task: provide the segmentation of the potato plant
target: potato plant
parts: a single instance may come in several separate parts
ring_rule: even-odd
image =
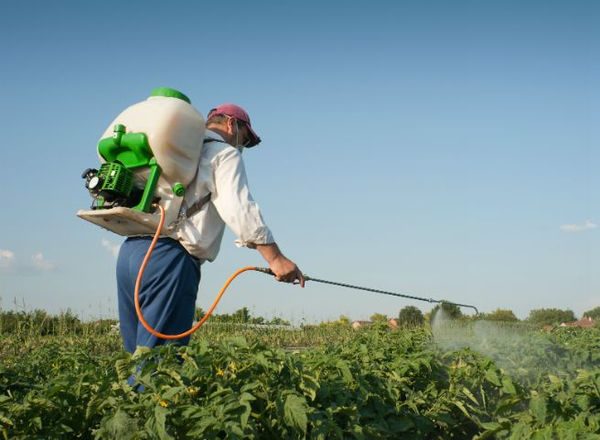
[[[89,439],[304,439],[412,439],[485,438],[514,439],[600,439],[600,330],[556,330],[551,335],[523,327],[518,338],[485,341],[486,347],[473,341],[452,346],[440,342],[430,330],[422,327],[391,331],[384,325],[358,331],[325,328],[321,332],[298,330],[212,329],[201,330],[188,347],[167,346],[152,350],[142,349],[131,356],[121,350],[118,336],[110,334],[36,337],[2,336],[0,342],[0,439],[84,438]]]

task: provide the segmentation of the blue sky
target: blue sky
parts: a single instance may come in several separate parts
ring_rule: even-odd
[[[97,163],[95,145],[107,125],[124,108],[147,97],[152,88],[165,85],[185,92],[201,113],[222,102],[235,102],[247,108],[264,143],[244,154],[251,190],[284,253],[311,276],[417,295],[477,305],[482,312],[507,307],[524,319],[531,309],[547,307],[569,308],[579,314],[600,304],[600,207],[599,186],[600,6],[593,1],[449,2],[215,2],[21,2],[4,3],[0,19],[2,157],[0,183],[5,192],[0,225],[0,302],[1,308],[42,308],[55,312],[69,308],[87,318],[117,316],[113,251],[123,240],[78,219],[74,212],[91,204],[79,173]],[[217,310],[227,313],[245,305],[259,315],[314,321],[346,315],[363,320],[376,312],[392,315],[408,304],[428,311],[431,305],[309,283],[305,289],[281,284],[261,274],[248,274],[234,283]],[[203,265],[198,305],[206,308],[228,275],[242,265],[264,265],[256,251],[236,248],[228,231],[217,261]]]

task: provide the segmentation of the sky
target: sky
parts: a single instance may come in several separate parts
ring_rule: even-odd
[[[124,108],[147,98],[154,87],[173,87],[185,93],[202,114],[222,102],[234,102],[246,108],[263,143],[243,155],[252,193],[283,252],[309,276],[412,295],[475,305],[483,312],[509,308],[521,319],[537,308],[572,309],[577,316],[600,304],[600,153],[600,4],[592,1],[314,1],[192,2],[184,1],[78,2],[3,1],[0,16],[1,143],[0,186],[4,191],[0,219],[0,309],[72,311],[87,319],[117,317],[115,256],[122,238],[75,217],[92,202],[80,176],[84,169],[97,166],[96,144],[107,126]],[[341,315],[364,320],[376,312],[395,316],[401,308],[412,304],[427,313],[432,304],[307,282],[306,288],[279,283],[262,273],[248,273],[235,280],[216,311],[227,314],[246,305],[254,315],[285,317],[297,323],[336,319]],[[233,234],[227,230],[216,262],[203,264],[197,306],[207,308],[228,276],[240,266],[267,265],[256,251],[236,248]]]

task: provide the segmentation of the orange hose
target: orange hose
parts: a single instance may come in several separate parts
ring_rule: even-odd
[[[141,309],[139,302],[139,292],[143,275],[148,262],[158,239],[164,223],[164,208],[158,205],[161,214],[161,218],[153,239],[141,265],[136,281],[134,295],[135,307],[138,318],[146,330],[153,335],[161,339],[170,340],[180,339],[191,335],[201,327],[211,315],[226,290],[233,280],[240,274],[246,271],[253,270],[257,270],[257,267],[249,266],[238,269],[234,274],[230,276],[216,297],[213,303],[205,314],[198,323],[188,330],[179,334],[170,335],[159,332],[152,328],[144,318]]]

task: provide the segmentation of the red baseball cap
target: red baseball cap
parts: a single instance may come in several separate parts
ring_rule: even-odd
[[[210,110],[208,114],[208,118],[209,120],[212,116],[223,115],[229,116],[234,118],[245,123],[248,129],[251,138],[249,143],[245,148],[250,148],[258,145],[261,141],[260,137],[256,134],[252,128],[249,116],[247,112],[241,107],[237,105],[229,103],[225,103],[220,105],[217,107]]]

